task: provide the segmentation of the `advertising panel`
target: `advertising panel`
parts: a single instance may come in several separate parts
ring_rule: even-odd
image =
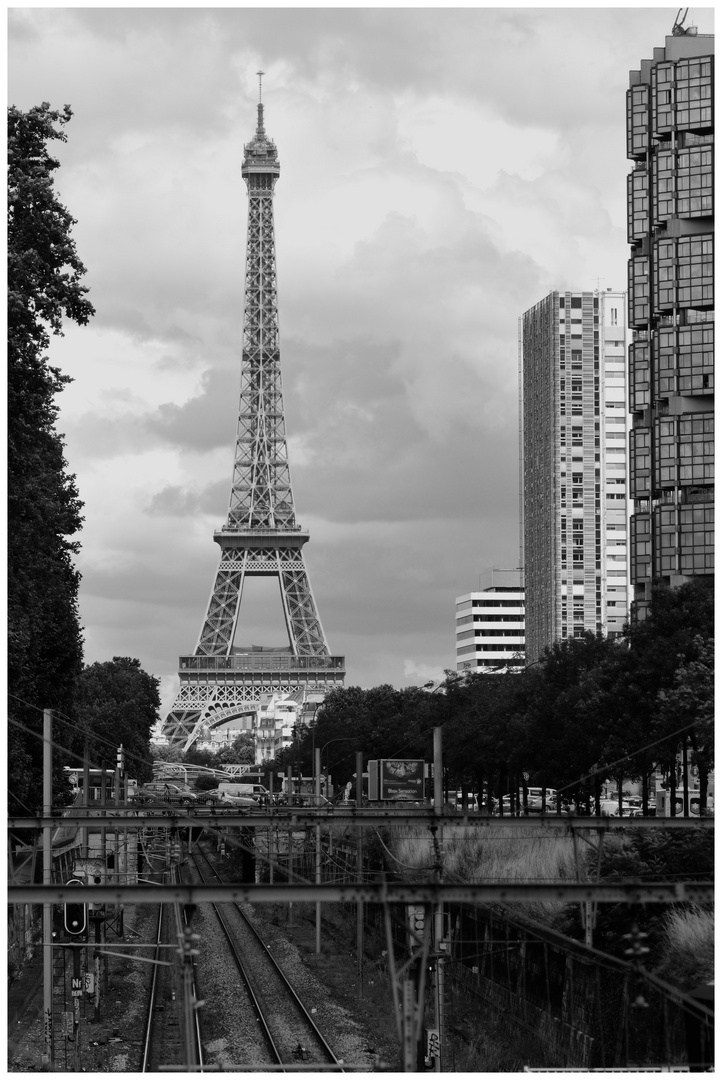
[[[424,760],[380,760],[380,799],[403,801],[424,801]]]

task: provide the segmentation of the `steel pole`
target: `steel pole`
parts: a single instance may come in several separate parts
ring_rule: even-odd
[[[289,884],[292,884],[293,858],[293,826],[290,822],[288,833],[288,857],[287,861],[288,873],[287,879]],[[292,765],[288,765],[287,771],[288,805],[296,805],[292,794],[293,790],[293,772]],[[293,901],[289,901],[289,915],[288,922],[289,926],[294,926],[294,910]]]
[[[363,998],[364,954],[364,907],[363,900],[359,899],[357,903],[357,957],[358,979],[358,997]],[[363,884],[363,828],[361,824],[356,824],[356,833],[357,879],[358,884]],[[356,810],[362,806],[363,792],[363,752],[356,752]]]
[[[100,856],[104,874],[107,881],[108,876],[107,869],[107,829],[103,825],[100,838],[101,846]],[[104,814],[107,807],[106,764],[104,759],[100,761],[101,771],[101,809]],[[109,980],[108,957],[103,955],[103,990],[107,993]],[[100,904],[100,910],[103,917],[101,923],[101,946],[105,945],[105,904]]]
[[[84,747],[83,770],[83,793],[82,804],[87,812],[89,804],[90,768],[89,755],[89,746],[87,738]],[[82,856],[87,859],[89,855],[88,841],[89,835],[87,825],[81,829],[81,846]]]
[[[54,1071],[53,1020],[53,955],[52,932],[52,904],[43,904],[43,1025],[44,1037],[42,1063],[44,1071]],[[49,818],[52,811],[52,710],[43,710],[43,816]],[[43,828],[43,884],[52,885],[52,824]]]
[[[321,827],[319,823],[315,827],[315,835],[316,848],[315,855],[315,878],[317,886],[321,884],[322,877],[321,870]],[[314,770],[316,805],[320,804],[321,785],[320,750],[314,750]],[[317,900],[316,905],[316,954],[320,954],[321,950],[321,903]]]
[[[435,905],[433,925],[433,941],[435,980],[435,1000],[434,1004],[435,1020],[439,1042],[439,1054],[433,1062],[435,1072],[442,1071],[444,1047],[443,1028],[443,962],[441,954],[441,942],[443,938],[443,929],[444,915],[443,902]],[[434,808],[439,813],[443,807],[443,767],[442,744],[442,727],[435,727],[433,734],[434,762]],[[443,838],[441,822],[438,827],[439,859],[436,868],[437,881],[442,881],[441,847]]]

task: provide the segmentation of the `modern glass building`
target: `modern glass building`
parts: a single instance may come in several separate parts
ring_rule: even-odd
[[[620,633],[628,615],[627,385],[626,372],[626,294],[609,290],[589,292],[553,292],[525,313],[520,321],[520,346],[522,374],[521,416],[523,491],[523,533],[526,615],[526,662],[534,662],[556,641],[591,631],[613,636]]]
[[[643,618],[653,581],[675,586],[698,576],[712,579],[714,568],[713,520],[714,510],[714,304],[713,37],[676,29],[631,76],[627,99],[627,155],[635,164],[628,177],[629,321],[633,339],[629,349],[629,408],[633,419],[630,440],[630,486],[634,507],[631,522],[631,578],[636,615]]]
[[[492,569],[480,575],[480,590],[456,598],[456,671],[463,673],[469,671],[503,672],[523,668],[525,663],[524,608],[523,571],[519,570]]]

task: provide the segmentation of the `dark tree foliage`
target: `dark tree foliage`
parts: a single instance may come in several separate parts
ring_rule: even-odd
[[[647,832],[640,831],[626,837],[624,845],[604,849],[599,870],[601,879],[608,882],[636,880],[641,882],[712,881],[714,877],[714,837],[712,833],[687,830],[680,832],[654,830]],[[644,943],[652,957],[658,957],[664,940],[664,925],[670,909],[668,904],[652,903],[637,906],[626,904],[602,904],[598,905],[594,938],[594,947],[626,960],[625,951],[631,943],[624,937],[635,921],[648,936]],[[558,928],[573,937],[582,938],[583,934],[577,912],[570,907],[561,916]],[[589,859],[591,871],[596,874],[596,854]]]
[[[218,779],[212,774],[202,774],[195,780],[195,790],[199,792],[213,790],[218,787]]]
[[[80,676],[76,703],[77,727],[74,740],[74,749],[82,756],[86,742],[91,765],[101,768],[103,761],[108,768],[115,768],[117,748],[121,743],[125,752],[126,772],[143,783],[152,777],[152,758],[150,748],[150,738],[154,727],[160,720],[159,680],[142,669],[139,660],[126,657],[115,657],[110,661],[85,666]]]
[[[314,749],[322,750],[322,768],[332,773],[334,785],[343,784],[350,780],[355,769],[355,752],[362,751],[365,759],[403,757],[411,759],[430,756],[433,739],[433,722],[428,715],[428,694],[424,690],[414,687],[396,690],[389,684],[372,688],[348,687],[333,689],[319,709],[314,724],[297,732],[293,745],[279,755],[276,763],[279,768],[300,764],[304,775],[311,775]]]
[[[597,718],[589,707],[589,698],[594,695],[599,668],[616,656],[620,647],[608,638],[588,632],[579,637],[557,642],[543,654],[541,663],[527,672],[533,683],[533,691],[529,696],[527,715],[531,757],[543,782],[552,787],[564,788],[567,797],[576,799],[584,796],[585,790],[578,782],[598,760],[603,742],[603,729],[596,722]]]
[[[675,711],[672,702],[684,699],[686,683],[702,653],[709,653],[711,662],[714,610],[713,592],[699,582],[691,582],[675,590],[659,587],[654,590],[649,615],[644,621],[627,626],[622,647],[615,650],[597,669],[595,692],[588,697],[587,712],[591,726],[596,728],[601,738],[600,763],[620,762],[609,775],[646,778],[657,764],[665,765],[673,760],[683,734],[695,739],[696,716],[687,708],[686,716]],[[669,698],[674,687],[676,691],[674,698]]]
[[[178,758],[179,762],[207,767],[213,767],[215,760],[215,755],[213,751],[209,749],[198,747],[195,743],[184,753],[180,754]],[[169,760],[165,757],[164,760]]]
[[[255,756],[255,741],[251,732],[240,732],[230,744],[221,748],[212,756],[211,767],[220,767],[226,764],[250,764],[254,762]]]
[[[85,271],[70,233],[75,221],[54,194],[53,173],[60,163],[47,152],[50,141],[67,139],[62,128],[71,118],[71,110],[52,111],[47,102],[24,113],[12,105],[8,111],[8,600],[9,771],[8,776],[12,811],[36,810],[40,804],[42,745],[36,734],[42,733],[42,709],[57,709],[53,738],[66,746],[68,734],[62,716],[72,713],[75,687],[82,667],[82,642],[77,605],[79,577],[72,560],[79,546],[74,538],[80,529],[82,504],[65,459],[63,437],[55,430],[58,410],[55,398],[68,379],[48,363],[45,353],[52,334],[61,334],[64,317],[84,325],[94,313],[81,280]]]
[[[339,688],[328,695],[311,728],[299,730],[293,744],[274,763],[283,769],[290,764],[311,775],[314,748],[323,749],[322,769],[331,771],[335,785],[350,779],[355,767],[355,752],[363,751],[364,759],[390,757],[433,757],[433,727],[441,725],[447,786],[491,789],[497,797],[516,787],[526,773],[530,784],[563,789],[567,799],[581,805],[595,796],[595,780],[646,777],[679,743],[679,730],[687,725],[695,764],[708,774],[713,762],[712,710],[713,670],[713,599],[711,590],[692,582],[676,590],[656,589],[646,623],[627,627],[624,638],[613,640],[590,633],[554,644],[536,664],[519,673],[458,675],[450,672],[437,693],[414,687],[397,690],[388,684],[365,690],[358,687]]]

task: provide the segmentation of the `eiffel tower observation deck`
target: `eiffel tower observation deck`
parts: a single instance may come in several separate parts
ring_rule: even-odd
[[[213,535],[221,550],[219,566],[194,654],[179,658],[180,686],[173,706],[164,723],[164,734],[172,743],[188,748],[203,731],[245,716],[244,728],[251,729],[261,707],[275,696],[291,696],[299,703],[320,702],[329,690],[344,683],[345,657],[331,656],[317,610],[301,549],[310,537],[296,522],[289,467],[281,383],[273,199],[280,168],[276,146],[265,134],[263,104],[259,99],[255,136],[244,148],[242,175],[248,188],[248,220],[245,277],[245,299],[240,401],[230,501],[226,524]],[[236,645],[245,580],[252,576],[278,579],[288,642],[278,648]]]

